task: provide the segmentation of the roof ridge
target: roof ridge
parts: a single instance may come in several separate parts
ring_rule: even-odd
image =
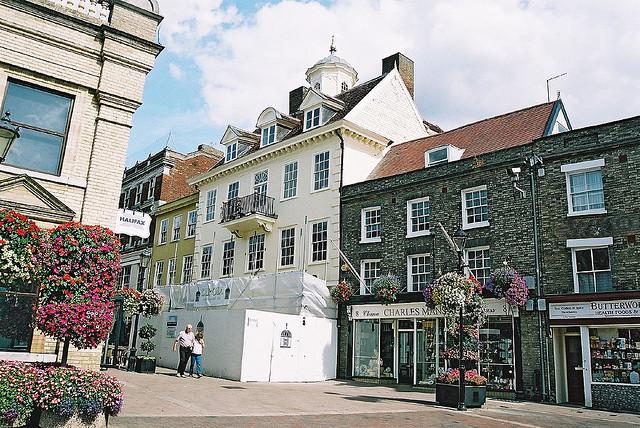
[[[423,141],[434,137],[438,137],[447,134],[472,126],[485,122],[507,116],[523,112],[529,110],[537,108],[542,106],[555,104],[559,100],[553,100],[555,101],[546,102],[531,106],[518,109],[510,112],[504,113],[494,116],[466,124],[460,126],[437,134],[406,141],[396,144],[399,145],[409,143],[417,141]]]

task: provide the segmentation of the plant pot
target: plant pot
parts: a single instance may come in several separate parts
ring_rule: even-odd
[[[449,407],[457,407],[459,395],[459,384],[442,384],[438,383],[436,386],[436,401],[441,405]],[[486,401],[486,386],[465,385],[465,406],[470,408],[475,407],[481,407]]]
[[[88,421],[76,415],[70,418],[63,417],[48,411],[43,411],[40,418],[39,424],[40,428],[106,428],[108,425],[108,415],[104,414],[98,416],[92,421]]]
[[[135,356],[135,371],[139,373],[155,373],[156,367],[156,361],[155,357],[143,357]]]

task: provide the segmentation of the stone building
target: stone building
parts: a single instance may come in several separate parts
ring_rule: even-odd
[[[528,197],[523,199],[507,173],[507,167],[519,166],[532,155],[537,139],[571,128],[561,101],[558,100],[484,120],[433,136],[393,145],[366,181],[345,187],[342,193],[342,249],[363,280],[361,285],[354,275],[344,271],[341,276],[358,288],[348,307],[341,306],[340,318],[338,376],[376,382],[403,383],[434,388],[434,377],[448,364],[442,356],[447,341],[444,317],[426,308],[422,294],[424,287],[440,273],[456,270],[458,262],[438,224],[451,234],[461,226],[468,236],[465,254],[471,273],[483,284],[492,270],[506,262],[526,277],[533,296],[536,295],[536,270],[530,193],[526,181],[516,184]],[[540,396],[544,389],[542,384],[541,345],[538,334],[543,316],[532,305],[525,310],[515,311],[505,305],[503,300],[488,298],[485,302],[489,318],[479,332],[483,350],[477,369],[488,378],[488,385],[492,395],[507,398]],[[375,278],[388,273],[398,276],[402,285],[397,302],[383,307],[370,292]]]
[[[0,101],[2,116],[9,111],[11,120],[21,128],[20,134],[0,168],[0,207],[14,209],[34,219],[42,226],[49,227],[71,220],[110,227],[114,224],[133,114],[140,107],[145,80],[162,48],[157,42],[156,33],[161,19],[156,0],[108,1],[79,0],[72,2],[60,0],[0,0]],[[0,341],[0,358],[25,359],[55,359],[56,343],[27,331],[23,341]],[[71,353],[69,360],[71,364],[97,366],[99,354],[97,350]]]

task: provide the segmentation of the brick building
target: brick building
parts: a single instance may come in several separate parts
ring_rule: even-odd
[[[58,0],[0,0],[0,114],[11,113],[10,119],[20,127],[20,134],[0,167],[0,207],[14,209],[34,219],[43,227],[50,227],[71,220],[113,228],[118,203],[119,185],[123,172],[133,114],[140,107],[145,80],[162,48],[156,41],[157,27],[162,19],[155,0],[109,1],[80,0],[73,2]],[[43,360],[55,359],[56,343],[32,332],[26,325],[24,340],[0,340],[0,358]],[[69,364],[97,367],[99,350],[70,353]]]

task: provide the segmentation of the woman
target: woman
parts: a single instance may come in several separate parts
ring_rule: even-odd
[[[194,339],[193,343],[193,347],[191,357],[190,376],[193,376],[193,369],[195,365],[196,370],[196,374],[197,378],[202,377],[202,356],[205,346],[202,332],[197,332]]]

